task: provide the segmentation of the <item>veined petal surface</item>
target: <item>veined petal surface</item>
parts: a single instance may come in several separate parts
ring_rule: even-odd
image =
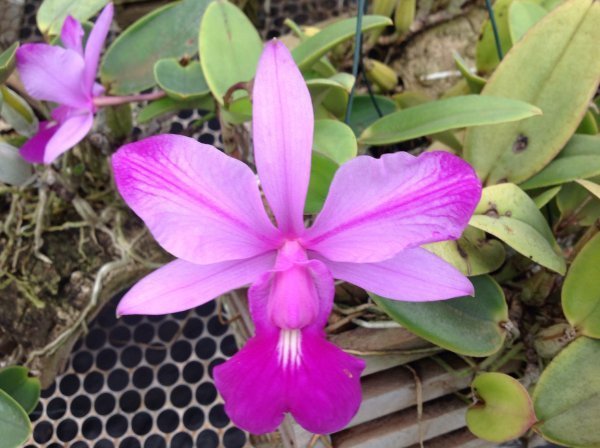
[[[85,71],[83,81],[86,91],[91,91],[93,87],[97,74],[100,57],[104,44],[110,28],[114,13],[114,7],[112,2],[106,5],[99,15],[90,34],[86,43],[85,52]]]
[[[261,200],[255,175],[245,164],[228,156],[211,146],[202,144],[191,138],[175,135],[160,135],[123,146],[112,158],[112,162],[117,188],[127,203],[144,221],[158,242],[168,251],[177,257],[198,264],[210,264],[230,260],[249,258],[276,248],[280,242],[279,232],[268,219]]]
[[[81,23],[71,16],[70,15],[65,18],[61,31],[61,40],[65,48],[72,50],[76,52],[83,57],[83,52],[82,39],[84,35],[84,31]]]
[[[232,358],[214,369],[215,383],[225,402],[225,410],[234,423],[241,428],[255,434],[261,434],[274,431],[282,422],[287,411],[307,430],[317,434],[326,434],[342,430],[357,412],[361,401],[360,375],[365,366],[364,361],[347,354],[326,340],[324,333],[310,330],[276,330],[272,332],[264,333],[259,332]],[[281,352],[290,350],[289,357]]]
[[[275,261],[275,252],[247,259],[228,261],[207,265],[199,265],[180,260],[173,261],[153,272],[141,280],[128,291],[120,302],[117,308],[117,315],[138,314],[161,314],[172,313],[190,309],[203,304],[229,291],[254,282],[260,274],[271,268]]]
[[[336,173],[323,208],[312,226],[300,240],[307,249],[317,252],[332,261],[359,262],[378,262],[391,258],[404,249],[428,243],[459,238],[480,199],[481,185],[473,169],[460,158],[445,152],[429,152],[416,157],[406,153],[385,154],[379,160],[366,156],[358,157],[342,165]]]
[[[45,121],[41,121],[39,124],[38,132],[32,137],[26,141],[20,149],[20,154],[27,162],[40,164],[44,163],[44,155],[48,141],[54,136],[58,128],[58,124],[53,122]]]
[[[290,53],[282,42],[275,40],[267,43],[259,62],[253,89],[253,139],[256,165],[264,193],[275,216],[278,226],[285,237],[299,236],[304,229],[303,213],[310,175],[311,154],[313,139],[314,119],[311,98],[305,82]]]
[[[94,117],[92,112],[86,110],[71,115],[62,122],[59,123],[54,133],[48,141],[44,153],[44,163],[49,164],[53,162],[58,157],[84,139],[93,126]]]
[[[374,263],[333,262],[317,255],[317,259],[321,259],[329,269],[334,277],[356,285],[369,291],[386,298],[405,301],[429,301],[447,299],[462,296],[473,295],[474,291],[472,284],[462,273],[442,259],[422,248],[411,248],[401,252],[391,259]]]
[[[73,50],[44,44],[24,44],[17,51],[16,57],[19,74],[28,93],[37,99],[63,104],[76,108],[91,108],[91,95],[85,92],[83,85],[84,60],[80,54]]]

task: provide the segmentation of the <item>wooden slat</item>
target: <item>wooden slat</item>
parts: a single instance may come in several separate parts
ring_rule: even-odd
[[[461,428],[465,426],[465,414],[467,406],[463,401],[453,396],[445,396],[429,403],[424,407],[422,419],[418,420],[416,407],[410,408],[352,428],[333,435],[332,440],[334,448],[402,448],[417,444],[421,438],[425,441]]]

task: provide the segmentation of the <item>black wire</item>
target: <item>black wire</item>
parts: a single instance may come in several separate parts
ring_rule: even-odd
[[[496,49],[498,56],[499,60],[503,60],[503,51],[501,45],[500,39],[494,12],[491,4],[491,0],[485,0],[486,6],[490,20],[493,32],[495,43]]]

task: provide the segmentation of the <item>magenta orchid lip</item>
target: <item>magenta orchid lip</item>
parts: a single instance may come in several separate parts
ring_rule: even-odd
[[[303,211],[309,182],[314,119],[310,95],[301,74],[286,47],[279,40],[267,43],[259,62],[253,90],[253,138],[256,164],[263,191],[278,226],[271,222],[263,206],[253,173],[245,164],[191,138],[173,135],[157,136],[123,146],[112,158],[116,186],[126,202],[144,221],[161,246],[178,258],[139,281],[121,300],[117,314],[162,314],[193,308],[231,290],[250,284],[249,303],[257,334],[230,360],[214,369],[215,382],[226,403],[226,411],[237,426],[258,434],[275,430],[288,412],[309,432],[324,434],[342,430],[357,412],[361,399],[360,376],[365,362],[347,354],[326,340],[324,328],[334,300],[334,278],[342,279],[392,299],[415,301],[437,300],[473,294],[471,282],[455,268],[418,246],[460,237],[481,195],[481,184],[469,164],[446,152],[430,152],[417,157],[401,152],[376,159],[362,155],[342,165],[335,176],[323,209],[310,228],[304,228]]]

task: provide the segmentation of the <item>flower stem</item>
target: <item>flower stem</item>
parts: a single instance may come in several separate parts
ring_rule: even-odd
[[[159,99],[166,95],[164,91],[151,92],[153,93],[124,96],[101,96],[93,98],[93,102],[96,107],[101,107],[114,106],[134,102],[145,101],[149,101]]]

